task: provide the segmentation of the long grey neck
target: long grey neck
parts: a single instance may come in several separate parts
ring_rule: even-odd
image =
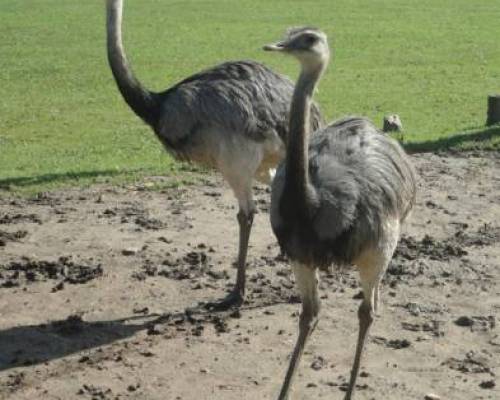
[[[303,68],[296,84],[293,96],[290,112],[289,133],[288,137],[286,163],[286,174],[285,187],[294,197],[298,207],[307,205],[309,185],[308,154],[308,139],[310,127],[310,110],[315,87],[321,76],[323,69],[323,65],[316,68],[308,69]]]
[[[155,126],[158,120],[159,114],[159,107],[156,95],[144,88],[134,75],[130,67],[123,48],[122,37],[122,24],[123,4],[123,0],[107,0],[106,6],[107,18],[107,51],[109,64],[118,87],[124,99],[134,112],[149,125]]]

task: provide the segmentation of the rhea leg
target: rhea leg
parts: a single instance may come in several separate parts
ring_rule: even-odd
[[[297,285],[300,291],[302,302],[302,310],[299,322],[299,335],[290,362],[285,379],[278,398],[280,400],[287,400],[290,388],[303,352],[306,343],[309,337],[312,333],[317,325],[320,306],[320,302],[317,289],[318,283],[317,270],[311,266],[297,264],[293,264],[293,269]]]
[[[254,211],[246,212],[241,209],[240,210],[237,215],[237,219],[239,224],[239,245],[237,265],[237,273],[235,286],[226,298],[213,307],[217,309],[226,309],[232,306],[240,306],[243,302],[245,298],[246,276],[246,262],[248,249],[248,245],[254,216]]]
[[[368,301],[363,300],[358,310],[359,326],[359,331],[358,338],[355,355],[354,363],[351,372],[350,380],[347,392],[344,400],[351,400],[354,391],[357,378],[359,370],[362,354],[366,340],[367,335],[370,327],[373,321],[373,313],[372,306]]]
[[[379,286],[385,271],[391,259],[399,237],[399,221],[395,220],[387,220],[384,229],[384,240],[380,242],[378,248],[367,252],[355,262],[359,268],[360,277],[364,298],[358,310],[359,328],[358,338],[353,366],[351,372],[348,389],[344,400],[351,400],[354,392],[357,378],[359,371],[362,355],[366,340],[367,335],[373,322],[375,309],[377,310],[379,298]]]
[[[251,181],[240,190],[233,189],[238,199],[239,205],[239,211],[237,214],[237,219],[239,226],[239,243],[237,263],[237,273],[235,286],[226,298],[218,302],[208,303],[208,308],[219,310],[225,310],[233,306],[238,307],[242,304],[245,298],[246,276],[246,262],[250,235],[255,212],[251,183]]]
[[[239,246],[238,255],[237,274],[236,285],[234,291],[238,293],[243,301],[245,294],[246,270],[246,263],[249,240],[254,217],[254,210],[243,210],[241,207],[237,215],[237,219],[239,224]]]

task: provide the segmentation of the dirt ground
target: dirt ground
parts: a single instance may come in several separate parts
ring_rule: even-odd
[[[268,222],[269,190],[263,186],[255,187],[259,211],[254,225],[248,259],[249,297],[242,310],[225,313],[203,312],[200,303],[219,298],[232,286],[238,233],[233,195],[219,177],[201,177],[198,184],[152,191],[150,187],[166,180],[154,177],[140,186],[128,187],[101,186],[48,193],[29,199],[14,199],[4,192],[0,197],[0,399],[174,399],[276,399],[296,336],[300,305],[288,264],[281,256]],[[420,174],[418,203],[405,227],[402,239],[384,282],[381,308],[369,336],[356,399],[425,399],[431,392],[443,399],[500,399],[500,332],[498,327],[500,304],[500,154],[488,153],[442,155],[420,154],[413,158]],[[352,362],[357,332],[357,309],[360,291],[354,269],[322,274],[321,291],[323,306],[320,322],[307,347],[292,393],[292,399],[342,399]]]

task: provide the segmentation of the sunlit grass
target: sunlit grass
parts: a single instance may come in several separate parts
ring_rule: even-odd
[[[347,114],[367,115],[380,125],[384,114],[398,113],[403,121],[406,141],[440,144],[448,143],[445,138],[461,132],[477,133],[483,126],[486,116],[486,98],[489,93],[500,91],[500,2],[485,0],[404,1],[400,0],[272,1],[251,0],[233,1],[186,1],[143,0],[125,2],[124,34],[126,50],[140,80],[153,90],[160,90],[199,70],[229,59],[257,59],[294,78],[299,66],[291,59],[262,52],[261,45],[280,37],[286,27],[306,24],[318,26],[328,33],[334,52],[334,58],[320,86],[317,98],[328,120]],[[62,185],[86,184],[104,180],[136,179],[149,174],[171,174],[177,168],[149,129],[136,118],[123,102],[112,79],[105,55],[104,4],[102,0],[12,0],[0,2],[0,174],[0,185],[15,191],[20,189],[40,190]],[[482,147],[498,147],[498,130],[492,134],[469,137],[483,139]]]

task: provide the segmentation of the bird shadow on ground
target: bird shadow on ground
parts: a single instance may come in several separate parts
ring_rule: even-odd
[[[28,176],[16,177],[0,179],[0,189],[4,189],[8,190],[12,187],[26,187],[38,185],[50,184],[55,182],[64,183],[64,182],[77,181],[81,179],[85,179],[101,177],[111,177],[117,175],[124,174],[124,171],[110,170],[99,170],[95,171],[70,172],[46,174],[35,176]],[[128,171],[125,173],[133,173],[136,171]]]
[[[500,125],[494,125],[496,126],[487,127],[477,130],[455,134],[448,137],[442,138],[435,140],[424,141],[418,142],[404,143],[404,148],[410,153],[435,152],[458,150],[499,150],[500,148],[500,135]]]
[[[68,183],[75,184],[82,180],[90,180],[100,178],[110,178],[118,176],[134,176],[141,173],[147,173],[147,171],[141,169],[111,170],[100,170],[56,173],[28,176],[5,178],[0,178],[0,190],[13,190],[21,188],[25,188],[34,187],[39,185],[62,184]],[[209,170],[203,167],[183,162],[177,162],[174,167],[170,167],[170,171],[176,172],[197,173],[207,173]]]
[[[104,321],[84,321],[80,315],[70,315],[67,319],[32,325],[11,327],[0,331],[0,372],[18,367],[36,365],[88,350],[111,344],[117,341],[129,338],[142,331],[146,331],[148,335],[160,335],[176,329],[194,332],[203,330],[205,325],[213,325],[217,332],[228,332],[226,320],[230,318],[240,318],[239,309],[233,309],[222,311],[207,310],[204,305],[195,307],[187,308],[183,311],[171,313],[136,315],[120,319]],[[249,309],[255,307],[245,307]]]
[[[115,342],[132,336],[136,333],[147,328],[149,322],[132,323],[140,317],[132,317],[110,321],[101,321],[91,322],[83,321],[80,316],[73,315],[64,320],[48,322],[37,325],[19,326],[13,327],[0,331],[0,347],[2,351],[0,355],[0,371],[22,366],[35,365],[48,361]]]

